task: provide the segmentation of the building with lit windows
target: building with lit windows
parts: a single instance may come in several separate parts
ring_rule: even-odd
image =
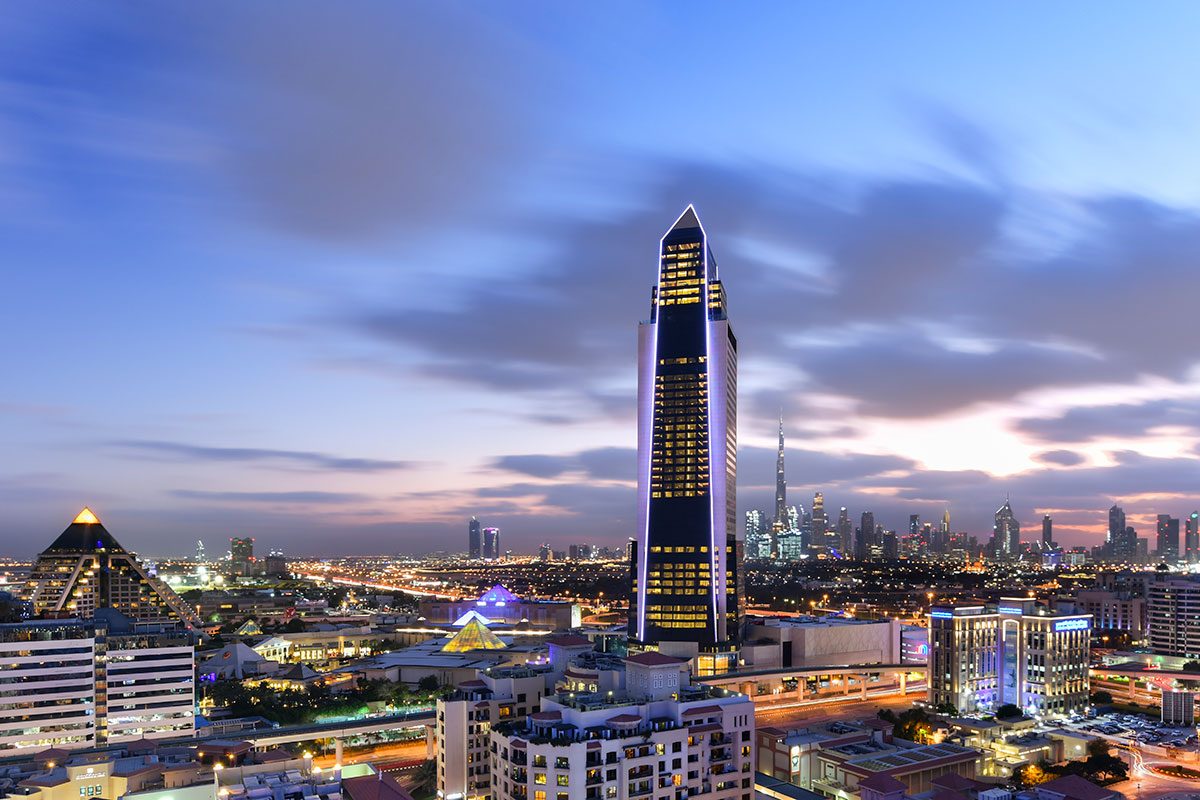
[[[491,799],[496,800],[613,800],[642,797],[652,800],[749,800],[754,797],[753,746],[754,704],[747,696],[712,687],[689,685],[686,661],[649,651],[625,659],[624,688],[612,691],[582,692],[561,691],[541,699],[540,710],[516,720],[491,724],[490,759]]]
[[[144,738],[191,737],[195,728],[194,648],[178,625],[139,625],[104,608],[90,621],[75,619],[43,620],[0,625],[0,753],[31,748],[74,749],[124,743]]]
[[[1010,703],[1030,715],[1061,716],[1083,708],[1088,705],[1091,615],[1049,611],[1027,598],[1003,598],[996,608],[983,605],[935,606],[929,616],[928,700],[935,707],[947,705],[964,714],[993,710]]]
[[[724,292],[706,236],[694,209],[690,205],[660,240],[658,284],[653,291],[650,318],[639,327],[638,536],[633,570],[629,630],[631,640],[689,658],[704,653],[697,670],[719,672],[735,666],[743,613],[742,540],[736,522],[736,417],[737,343],[728,321]]]
[[[1186,657],[1191,659],[1200,658],[1200,580],[1167,573],[1163,573],[1147,585],[1148,640],[1152,652],[1165,655]]]
[[[1011,506],[1010,501],[1007,497],[1004,504],[996,511],[991,545],[994,557],[999,560],[1011,561],[1017,559],[1020,554],[1020,525]]]
[[[90,509],[85,508],[50,546],[37,557],[27,585],[33,610],[36,615],[77,617],[90,620],[98,608],[110,608],[137,622],[167,623],[181,622],[190,627],[200,628],[200,620],[195,611],[161,580],[151,575],[133,554],[125,550],[105,528]]]

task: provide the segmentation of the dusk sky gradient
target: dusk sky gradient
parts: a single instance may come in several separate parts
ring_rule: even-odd
[[[787,416],[789,501],[810,504],[813,491],[893,528],[951,509],[954,527],[985,538],[1007,493],[1030,540],[1048,511],[1063,543],[1098,544],[1109,504],[1121,502],[1140,534],[1153,536],[1153,514],[1185,515],[1200,506],[1200,121],[1196,3],[902,4],[559,3],[42,3],[11,5],[0,18],[0,231],[3,241],[0,408],[0,553],[26,557],[43,548],[86,503],[125,546],[152,556],[191,553],[197,537],[218,553],[238,534],[297,555],[463,550],[470,515],[502,528],[505,546],[526,553],[542,542],[621,545],[635,521],[636,324],[648,314],[658,239],[688,202],[695,203],[718,259],[740,348],[738,508],[772,508],[776,414]]]

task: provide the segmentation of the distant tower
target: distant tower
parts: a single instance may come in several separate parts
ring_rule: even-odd
[[[995,521],[993,535],[993,548],[996,557],[1001,560],[1016,560],[1020,552],[1020,526],[1011,507],[1010,501],[1007,497],[1004,505],[998,509],[995,515]]]
[[[496,560],[500,559],[502,552],[500,548],[500,530],[495,527],[488,527],[482,529],[483,541],[482,556],[484,560]]]
[[[1054,549],[1055,545],[1053,539],[1053,521],[1051,515],[1047,513],[1044,516],[1042,522],[1042,544],[1044,549]]]
[[[205,546],[202,540],[198,539],[196,543],[196,553],[195,560],[200,563],[204,563],[206,560]]]
[[[1185,522],[1185,533],[1186,561],[1190,564],[1200,562],[1200,512],[1194,511]]]
[[[469,523],[469,533],[468,550],[469,558],[474,559],[478,559],[482,557],[482,529],[481,524],[477,518],[473,516]]]
[[[828,528],[828,519],[825,511],[823,494],[820,492],[815,492],[812,507],[812,544],[824,544],[826,532]]]
[[[946,508],[942,516],[941,527],[941,532],[949,535],[951,527],[950,509]]]
[[[785,464],[785,444],[782,413],[781,411],[779,423],[777,461],[775,515],[774,521],[783,524],[785,528],[792,529],[787,523]]]

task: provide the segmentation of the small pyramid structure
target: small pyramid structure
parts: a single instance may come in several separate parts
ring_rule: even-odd
[[[477,620],[483,625],[488,626],[493,622],[475,610],[471,609],[462,615],[452,623],[454,627],[463,627],[473,620]]]
[[[515,595],[501,584],[496,584],[481,596],[477,602],[481,605],[486,604],[503,604],[519,602],[520,598]]]
[[[245,636],[255,636],[262,635],[263,631],[254,619],[249,619],[239,627],[234,635]]]
[[[463,653],[475,650],[493,650],[504,649],[508,646],[494,633],[476,619],[471,619],[462,629],[451,635],[440,651],[450,653]]]

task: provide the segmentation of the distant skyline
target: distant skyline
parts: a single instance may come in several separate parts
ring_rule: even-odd
[[[1182,1],[1145,8],[1068,1],[1017,15],[1006,3],[923,3],[856,9],[802,3],[747,10],[722,4],[613,3],[597,9],[537,1],[512,7],[364,3],[348,8],[220,2],[167,7],[45,2],[14,7],[0,19],[0,232],[4,255],[0,323],[6,355],[0,391],[0,552],[27,557],[42,549],[88,504],[123,545],[150,556],[224,551],[231,536],[254,536],[261,547],[314,555],[465,550],[469,517],[502,529],[504,546],[523,553],[582,542],[619,546],[635,528],[637,324],[646,314],[661,232],[693,202],[712,240],[740,341],[738,507],[773,513],[778,412],[786,416],[788,503],[809,505],[813,494],[899,529],[913,512],[986,539],[1006,494],[1029,541],[1049,512],[1060,544],[1100,544],[1114,501],[1153,548],[1155,514],[1184,517],[1200,506],[1200,180],[1194,152],[1200,121],[1191,78],[1200,66],[1191,38],[1200,9]]]

